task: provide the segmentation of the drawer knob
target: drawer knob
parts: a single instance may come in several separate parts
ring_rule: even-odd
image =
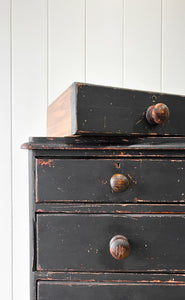
[[[110,182],[110,184],[113,191],[116,192],[121,192],[125,191],[128,187],[129,185],[129,181],[127,177],[125,175],[121,174],[115,174],[111,177]]]
[[[155,105],[153,105],[148,108],[146,114],[146,118],[149,124],[153,125],[156,124],[164,124],[168,121],[169,117],[169,110],[168,106],[162,103],[158,103]]]
[[[130,253],[131,248],[130,247],[128,240],[125,236],[121,235],[115,235],[110,241],[110,253],[115,259],[120,260],[121,260],[127,257]]]

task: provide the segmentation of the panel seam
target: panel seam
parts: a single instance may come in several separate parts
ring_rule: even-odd
[[[46,4],[47,13],[46,11],[47,17],[47,25],[46,23],[47,29],[46,28],[47,32],[47,48],[46,53],[47,59],[46,57],[47,71],[47,78],[46,80],[47,84],[46,82],[47,86],[47,108],[49,104],[49,0],[47,0],[47,6]]]
[[[161,0],[161,46],[160,61],[160,92],[162,92],[163,88],[163,0]]]
[[[125,40],[124,38],[125,34],[124,34],[125,32],[124,31],[125,25],[124,27],[125,23],[125,1],[123,0],[122,15],[122,86],[123,88],[125,84],[124,79],[125,79],[124,72],[124,66],[125,68],[124,59],[124,52],[125,54],[124,49]]]
[[[10,198],[11,204],[11,221],[10,219],[11,225],[10,223],[11,231],[11,296],[12,300],[13,300],[13,276],[14,272],[13,263],[13,254],[14,250],[13,243],[13,199],[13,133],[13,129],[12,114],[13,96],[12,87],[12,83],[13,79],[12,78],[13,74],[12,70],[13,50],[12,51],[13,45],[13,29],[12,23],[13,23],[12,17],[13,19],[12,14],[13,0],[10,0],[10,11],[9,18],[10,16],[10,21],[9,26],[10,24],[10,54],[9,52],[10,58],[10,139],[10,165],[11,163],[10,170],[11,174],[10,178],[11,194],[11,200]]]
[[[86,54],[87,50],[86,44],[87,42],[87,33],[86,24],[87,26],[86,17],[86,12],[87,14],[86,5],[87,5],[86,0],[85,0],[84,5],[85,6],[84,9],[85,14],[84,18],[85,16],[84,24],[85,22],[84,27],[84,80],[86,84],[86,75],[87,69],[86,71],[87,63],[87,52]]]

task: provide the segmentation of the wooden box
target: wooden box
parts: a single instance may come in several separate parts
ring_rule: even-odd
[[[58,137],[74,135],[162,135],[169,135],[174,136],[176,135],[185,136],[184,116],[185,108],[185,98],[182,96],[160,93],[109,87],[80,83],[73,83],[63,94],[48,107],[47,122],[47,136],[54,137]]]

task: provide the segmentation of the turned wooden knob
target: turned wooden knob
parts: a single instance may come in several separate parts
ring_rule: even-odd
[[[169,109],[166,104],[160,103],[155,104],[157,105],[153,105],[148,108],[146,114],[146,118],[148,122],[152,125],[157,124],[164,124],[168,121],[169,117]]]
[[[125,191],[128,187],[129,185],[129,181],[127,177],[125,175],[121,174],[115,174],[111,177],[110,182],[110,184],[113,191],[116,192],[121,192]]]
[[[130,247],[128,240],[125,236],[121,235],[115,235],[110,241],[110,253],[115,259],[120,260],[121,260],[127,257],[130,253],[131,248]]]

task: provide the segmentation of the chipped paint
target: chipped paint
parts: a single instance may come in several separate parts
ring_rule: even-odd
[[[54,167],[53,163],[54,165],[54,163],[53,159],[37,159],[37,164],[41,166],[45,166]]]

